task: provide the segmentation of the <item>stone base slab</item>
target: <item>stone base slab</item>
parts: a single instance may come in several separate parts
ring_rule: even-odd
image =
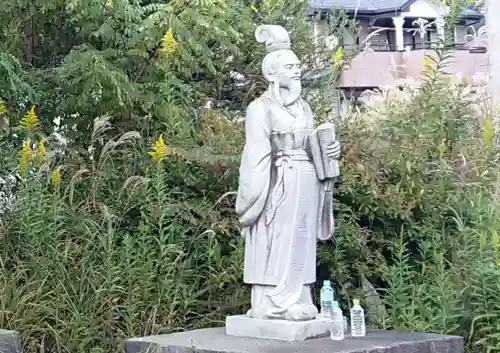
[[[21,338],[19,332],[0,329],[0,353],[22,353],[22,349]]]
[[[225,328],[211,328],[164,335],[135,338],[128,340],[125,347],[127,353],[463,353],[463,341],[462,337],[420,333],[407,333],[388,331],[379,331],[367,332],[367,336],[358,338],[347,337],[342,341],[334,341],[327,337],[294,342],[231,336],[225,335]]]
[[[305,321],[273,320],[267,320],[251,318],[245,315],[226,316],[226,335],[232,336],[249,337],[280,340],[287,341],[299,341],[314,338],[327,336],[329,333],[329,321],[324,319],[320,319]]]

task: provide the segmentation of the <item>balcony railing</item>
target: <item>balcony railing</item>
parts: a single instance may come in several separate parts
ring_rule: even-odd
[[[421,42],[419,43],[410,43],[404,45],[405,51],[408,47],[412,50],[424,50],[435,49],[439,47],[439,42]],[[376,52],[391,52],[398,51],[396,45],[383,43],[371,43],[369,47],[372,50]],[[459,50],[471,50],[465,43],[456,43],[452,45],[452,49]],[[344,49],[348,51],[359,51],[361,48],[357,45],[344,45]]]

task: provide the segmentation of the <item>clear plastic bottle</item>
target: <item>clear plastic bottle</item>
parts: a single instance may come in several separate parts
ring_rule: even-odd
[[[365,316],[363,308],[361,307],[359,299],[353,299],[353,305],[350,310],[350,315],[351,337],[362,337],[366,335]]]
[[[332,340],[334,340],[339,341],[344,339],[344,317],[341,309],[337,301],[334,301],[333,304],[331,321],[330,336]]]
[[[326,319],[331,319],[334,297],[334,291],[329,280],[324,280],[323,285],[320,292],[321,312],[321,316]]]

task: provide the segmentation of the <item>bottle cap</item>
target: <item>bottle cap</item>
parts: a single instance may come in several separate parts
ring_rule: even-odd
[[[360,305],[360,303],[359,299],[353,299],[353,305]]]
[[[339,305],[338,301],[333,301],[333,308],[335,308],[339,307]]]
[[[331,286],[331,284],[330,280],[324,280],[323,283],[324,286]]]

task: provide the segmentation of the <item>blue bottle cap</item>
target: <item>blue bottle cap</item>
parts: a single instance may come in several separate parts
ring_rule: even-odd
[[[324,280],[323,283],[324,286],[331,286],[331,284],[330,280]]]

